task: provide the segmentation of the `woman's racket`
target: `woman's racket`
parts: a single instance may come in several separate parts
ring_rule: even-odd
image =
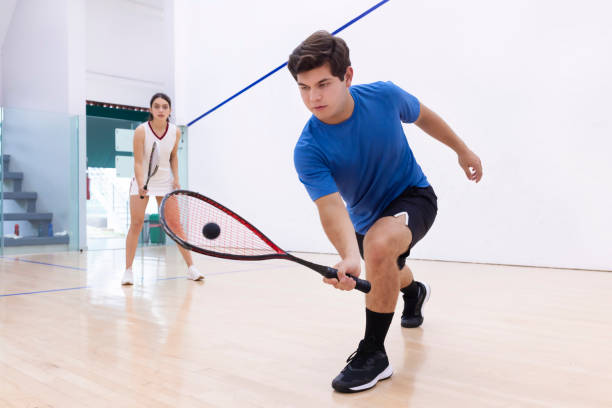
[[[337,278],[337,269],[309,262],[289,254],[275,244],[256,228],[237,214],[213,200],[198,193],[186,190],[176,190],[166,195],[161,202],[160,211],[160,221],[166,233],[181,246],[189,250],[215,257],[237,260],[247,260],[284,259],[299,263],[317,272],[327,278]],[[356,289],[365,293],[369,292],[371,288],[370,282],[348,275],[356,281]]]
[[[158,142],[154,141],[151,152],[150,157],[149,163],[146,183],[144,185],[143,190],[147,190],[150,179],[155,175],[159,167],[159,153]],[[141,195],[140,198],[144,200],[144,196]]]

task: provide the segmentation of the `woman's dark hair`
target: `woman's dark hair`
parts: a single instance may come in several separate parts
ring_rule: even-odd
[[[297,80],[297,74],[317,68],[329,62],[332,75],[337,77],[343,82],[347,68],[351,65],[349,54],[349,49],[345,41],[338,37],[332,36],[329,32],[321,30],[312,34],[297,47],[293,51],[289,57],[288,64],[288,68],[295,80]]]
[[[153,95],[150,101],[150,102],[149,106],[152,107],[153,105],[154,100],[158,98],[161,98],[168,102],[169,107],[171,108],[171,106],[172,106],[170,97],[165,94],[160,92]],[[149,115],[148,121],[149,121],[153,120],[153,116],[150,112]],[[169,117],[168,116],[167,121],[169,121]]]

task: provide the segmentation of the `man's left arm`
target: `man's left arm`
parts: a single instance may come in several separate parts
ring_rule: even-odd
[[[479,182],[483,173],[480,158],[472,151],[468,147],[441,117],[421,103],[420,106],[420,111],[418,119],[414,123],[425,132],[434,138],[448,146],[456,152],[458,156],[458,161],[460,166],[464,171],[467,177],[472,181]]]

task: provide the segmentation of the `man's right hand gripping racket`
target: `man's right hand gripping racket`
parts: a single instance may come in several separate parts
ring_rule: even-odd
[[[166,233],[183,248],[210,256],[235,260],[250,260],[283,259],[296,262],[313,270],[327,278],[337,278],[337,269],[313,263],[289,254],[275,244],[256,228],[237,214],[213,200],[198,193],[186,190],[177,190],[168,194],[163,198],[160,208],[160,221]],[[372,289],[369,281],[346,275],[356,281],[356,289],[367,294]]]
[[[147,178],[143,188],[145,190],[147,190],[150,179],[155,175],[159,167],[159,149],[158,142],[154,141],[153,143],[149,161],[148,171],[147,174]],[[140,198],[144,200],[144,196],[141,195]]]

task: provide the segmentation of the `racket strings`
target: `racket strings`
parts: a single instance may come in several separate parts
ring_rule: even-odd
[[[279,252],[267,243],[263,238],[231,215],[203,200],[189,195],[171,195],[166,201],[164,208],[164,217],[168,226],[173,233],[188,244],[207,250],[228,255],[247,256],[254,256],[274,254]],[[203,231],[204,226],[209,223],[216,223],[220,228],[220,235],[214,239],[209,239],[204,236]]]

